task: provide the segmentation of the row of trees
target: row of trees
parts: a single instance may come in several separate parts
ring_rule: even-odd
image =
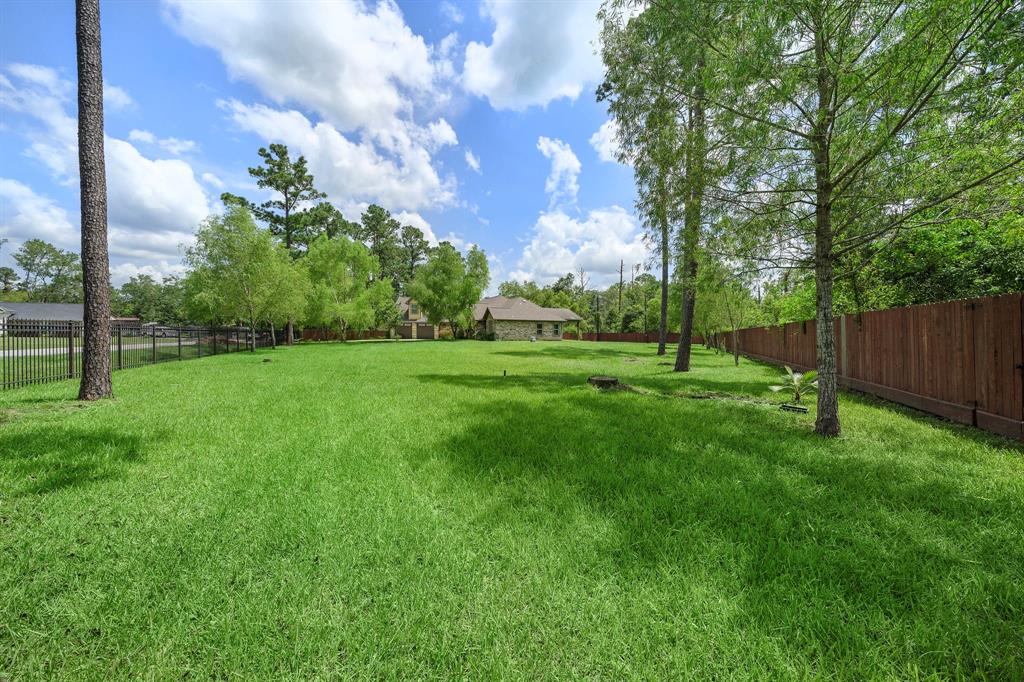
[[[286,253],[294,259],[302,259],[311,249],[313,244],[322,237],[329,239],[344,235],[367,246],[375,261],[374,270],[371,274],[375,281],[389,282],[395,294],[406,289],[412,280],[417,266],[425,262],[431,248],[422,230],[410,225],[403,225],[385,209],[377,205],[370,205],[357,222],[347,220],[333,204],[324,200],[327,194],[317,188],[304,156],[293,160],[286,145],[272,144],[257,151],[263,163],[248,170],[260,188],[270,191],[273,197],[260,203],[228,192],[221,197],[226,207],[245,209],[269,230],[270,234],[280,240]],[[287,339],[291,342],[294,319],[287,320]]]
[[[181,282],[185,317],[222,324],[241,322],[253,329],[264,326],[274,327],[296,323],[344,332],[392,328],[401,321],[393,279],[382,277],[380,262],[370,246],[343,233],[321,234],[304,242],[302,257],[295,257],[294,252],[268,228],[258,226],[248,206],[235,204],[222,216],[210,216],[197,230],[196,243],[185,252],[189,271]],[[443,242],[431,251],[425,263],[416,265],[411,278],[402,284],[435,323],[448,322],[453,330],[472,327],[471,309],[489,282],[486,255],[474,246],[464,258],[449,242]]]
[[[652,3],[633,17],[631,0],[607,0],[602,8],[601,53],[607,72],[598,93],[618,125],[621,160],[635,168],[639,199],[637,204],[664,263],[674,257],[682,333],[675,364],[678,371],[688,370],[690,338],[698,316],[703,266],[712,262],[741,288],[760,287],[770,293],[785,278],[781,298],[811,292],[817,325],[818,403],[816,430],[827,437],[840,434],[833,327],[838,293],[864,298],[865,284],[881,282],[908,265],[886,257],[902,239],[906,248],[932,230],[959,223],[980,236],[985,225],[1013,223],[1020,215],[1024,93],[1022,69],[1024,8],[1008,0],[925,0],[913,3],[864,3],[853,0],[776,0],[760,3]],[[662,265],[662,302],[668,299],[667,267]]]

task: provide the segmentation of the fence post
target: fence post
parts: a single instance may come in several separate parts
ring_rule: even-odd
[[[68,377],[73,379],[75,370],[74,327],[74,322],[69,320],[68,325]]]
[[[197,358],[201,357],[202,340],[202,336],[203,328],[196,328],[196,338]]]
[[[213,351],[213,355],[217,355],[217,335],[215,327],[212,331],[213,344],[212,345]]]
[[[178,357],[179,361],[182,360],[182,340],[181,327],[177,327],[177,343]]]
[[[157,354],[156,331],[154,326],[152,329],[152,362],[154,365],[157,361]]]
[[[117,367],[119,370],[123,368],[122,349],[122,328],[120,324],[116,326],[117,349]]]

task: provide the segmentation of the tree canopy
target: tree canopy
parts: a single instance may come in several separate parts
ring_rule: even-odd
[[[441,242],[439,246],[433,251],[425,264],[419,267],[413,280],[408,289],[409,295],[416,300],[429,319],[436,324],[448,322],[454,335],[460,327],[464,330],[468,328],[466,314],[480,298],[489,281],[489,271],[486,255],[474,245],[464,258],[449,242]]]

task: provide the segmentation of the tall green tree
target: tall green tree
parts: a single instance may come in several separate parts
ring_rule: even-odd
[[[466,329],[466,314],[480,298],[489,281],[489,270],[486,257],[483,251],[474,246],[465,258],[448,242],[442,242],[431,254],[426,263],[419,268],[409,288],[409,295],[417,301],[430,320],[436,324],[448,322],[454,337],[460,325]]]
[[[311,224],[310,213],[317,207],[317,201],[327,194],[315,188],[313,175],[308,171],[308,163],[303,155],[293,161],[286,145],[274,143],[267,148],[260,147],[258,152],[263,164],[247,169],[260,188],[270,190],[276,194],[273,198],[258,204],[229,193],[221,195],[225,204],[246,206],[257,219],[267,225],[273,235],[280,238],[288,251],[294,253],[305,246],[310,237],[309,230]]]
[[[376,321],[381,287],[387,292],[387,297],[394,307],[394,293],[389,282],[372,280],[379,267],[375,258],[363,244],[341,235],[333,238],[322,236],[313,241],[306,257],[312,288],[307,306],[306,319],[313,324],[335,328],[343,334],[349,329],[360,331],[373,327]]]
[[[253,333],[260,324],[269,324],[272,332],[277,325],[302,313],[305,307],[309,287],[307,274],[303,263],[294,261],[286,249],[275,241],[270,232],[257,226],[250,212],[244,207],[234,206],[223,216],[213,216],[204,221],[197,231],[195,244],[186,250],[186,261],[190,269],[184,283],[190,315],[193,319],[222,323],[244,322]]]
[[[377,204],[371,204],[362,215],[355,234],[355,238],[367,245],[372,255],[378,260],[378,271],[373,275],[378,279],[391,282],[395,292],[401,290],[401,280],[405,265],[403,252],[399,240],[401,225],[387,210]]]
[[[31,239],[24,242],[13,255],[14,260],[24,274],[21,286],[30,301],[49,302],[79,302],[83,300],[82,279],[82,265],[79,256],[73,252],[62,250],[49,243],[39,239]]]
[[[229,193],[222,194],[222,201],[228,206],[238,206],[246,208],[260,221],[267,225],[273,235],[281,239],[287,251],[297,257],[314,236],[313,231],[318,228],[327,229],[335,224],[338,216],[322,203],[315,203],[327,194],[315,188],[313,175],[308,171],[308,163],[303,155],[293,161],[286,145],[275,143],[266,148],[262,147],[257,151],[263,164],[247,169],[260,188],[270,190],[276,194],[273,198],[258,204]],[[286,343],[292,344],[294,320],[288,320],[286,326]]]
[[[404,291],[413,278],[417,267],[425,261],[430,251],[429,243],[420,229],[406,224],[401,229],[399,240],[399,247],[401,255],[401,262],[400,281]]]
[[[670,95],[669,80],[678,78],[679,71],[662,35],[663,25],[655,17],[657,10],[643,13],[627,23],[618,10],[622,3],[610,2],[603,8],[602,56],[605,66],[605,79],[598,91],[598,101],[608,101],[609,112],[616,123],[619,161],[633,166],[638,196],[636,204],[651,241],[655,244],[661,267],[658,356],[666,354],[667,336],[669,271],[673,241],[672,223],[679,218],[683,175],[685,137],[680,130],[676,104]]]
[[[5,266],[0,268],[0,291],[6,294],[13,291],[18,278],[15,269]]]
[[[960,2],[929,0],[916,3],[865,3],[852,0],[777,0],[742,5],[740,19],[721,23],[731,64],[714,88],[688,99],[728,112],[715,123],[739,145],[759,151],[747,184],[732,195],[732,201],[747,217],[741,224],[755,236],[762,257],[774,264],[812,267],[815,279],[818,389],[817,432],[828,437],[840,434],[834,336],[834,293],[838,266],[848,254],[907,229],[947,221],[959,213],[960,199],[984,186],[1007,183],[1024,159],[1021,147],[1020,6],[1003,0]]]
[[[736,145],[723,138],[714,118],[718,110],[705,95],[724,56],[708,47],[719,39],[719,26],[729,17],[734,2],[654,3],[635,15],[636,3],[626,0],[606,0],[601,13],[603,19],[602,48],[607,77],[600,95],[609,98],[611,111],[620,125],[620,140],[625,147],[624,159],[633,162],[639,189],[638,207],[660,245],[672,222],[683,223],[673,242],[678,254],[676,273],[680,283],[680,339],[676,350],[675,371],[689,371],[698,265],[703,234],[720,209],[717,202],[709,201],[712,189],[725,182],[735,165]],[[669,284],[665,248],[661,248],[663,297],[667,300]]]

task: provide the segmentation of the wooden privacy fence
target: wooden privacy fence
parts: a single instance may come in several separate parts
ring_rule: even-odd
[[[1024,293],[899,308],[837,317],[835,327],[837,369],[840,385],[1014,438],[1024,438]],[[752,358],[806,370],[816,366],[816,328],[813,320],[773,327],[741,329],[737,334],[739,352]],[[723,336],[731,352],[733,337],[728,333]]]
[[[83,341],[82,322],[74,321],[0,319],[0,390],[32,384],[75,378],[81,376],[81,357]],[[245,328],[197,327],[193,326],[173,327],[118,323],[111,323],[111,366],[115,370],[169,361],[177,361],[232,352],[250,351],[272,343],[267,333],[254,336]]]

